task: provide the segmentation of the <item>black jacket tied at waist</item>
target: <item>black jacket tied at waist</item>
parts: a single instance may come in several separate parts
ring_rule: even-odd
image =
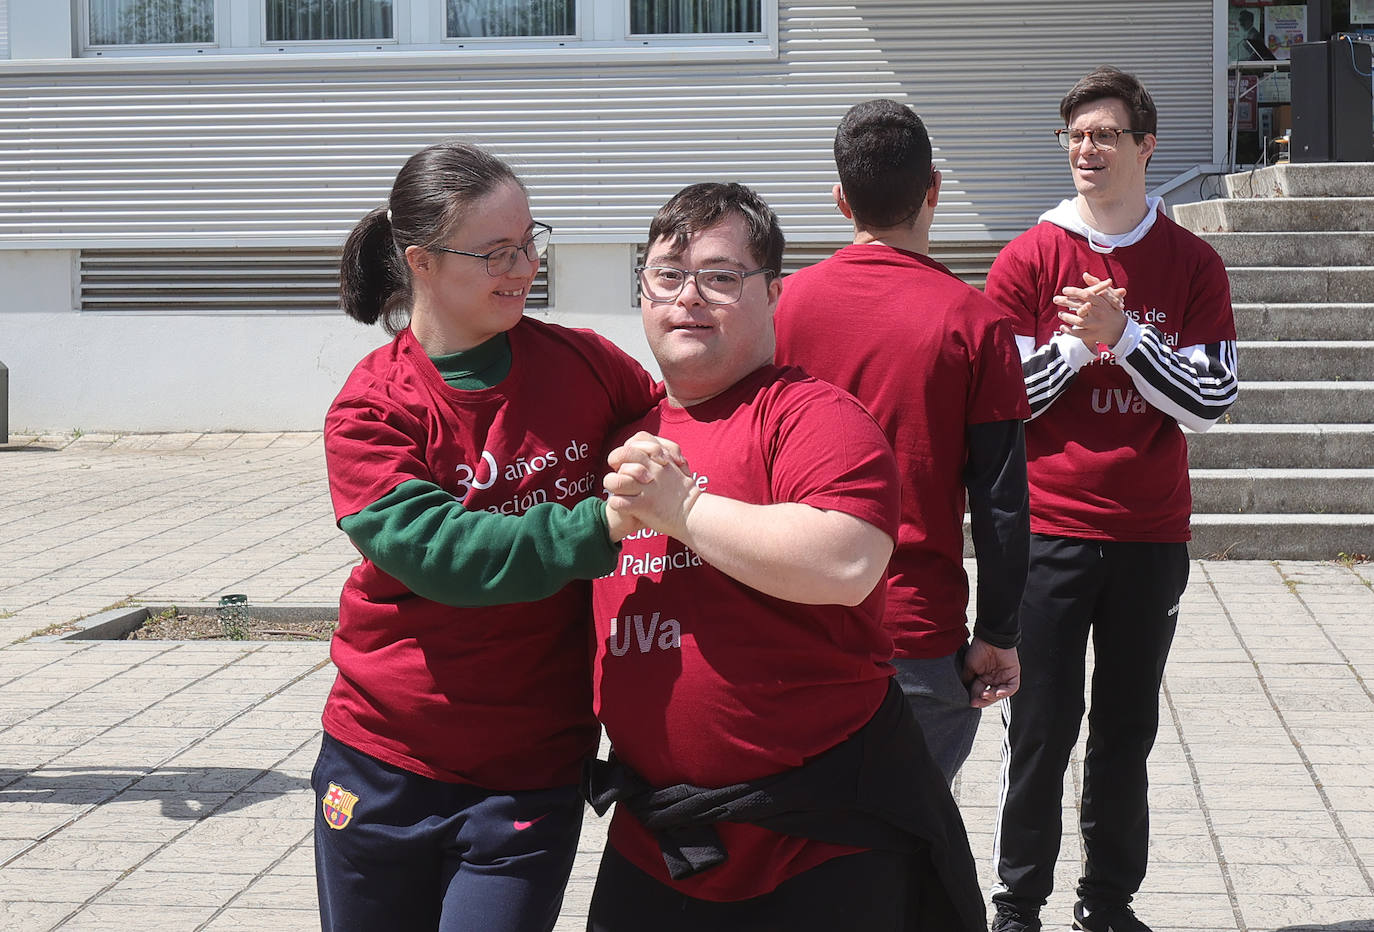
[[[717,789],[682,784],[656,789],[616,758],[589,761],[584,772],[584,795],[600,816],[618,801],[656,836],[671,878],[682,879],[726,861],[727,855],[711,822],[746,822],[785,834],[841,845],[913,853],[912,885],[918,907],[909,927],[927,932],[986,931],[986,912],[963,822],[943,777],[927,751],[923,736],[898,685],[890,680],[887,697],[871,720],[851,737],[796,769]]]

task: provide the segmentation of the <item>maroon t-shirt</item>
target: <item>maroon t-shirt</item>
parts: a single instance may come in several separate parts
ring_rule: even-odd
[[[1176,419],[1144,401],[1107,347],[1099,346],[1099,358],[1080,369],[1070,385],[1026,427],[1027,460],[1033,533],[1113,541],[1182,542],[1190,538],[1191,499],[1186,442]],[[1126,289],[1125,312],[1136,321],[1156,328],[1173,349],[1236,339],[1225,266],[1211,247],[1161,214],[1140,242],[1104,253],[1092,249],[1084,237],[1047,221],[1039,224],[1006,245],[988,275],[986,294],[1014,314],[1016,333],[1040,347],[1050,342],[1060,324],[1053,298],[1068,284],[1081,288],[1085,271]]]
[[[583,758],[595,751],[599,732],[592,712],[589,655],[589,583],[574,583],[541,601],[476,608],[450,607],[421,597],[364,558],[345,583],[330,656],[339,672],[323,713],[324,730],[342,742],[398,767],[432,778],[507,791],[576,783]],[[447,385],[408,329],[359,362],[326,416],[325,441],[332,499],[337,517],[354,515],[406,481],[419,479],[439,485],[469,509],[517,516],[542,501],[572,505],[600,491],[605,441],[612,429],[649,408],[657,395],[644,369],[606,340],[588,331],[571,330],[525,318],[508,333],[512,359],[509,374],[493,388],[462,392]]]
[[[598,714],[619,757],[654,785],[724,786],[792,769],[842,741],[871,719],[886,694],[891,642],[881,629],[883,586],[856,607],[798,604],[767,596],[717,571],[677,540],[646,531],[625,540],[616,570],[593,584],[596,631],[596,698]],[[879,427],[852,397],[797,370],[766,366],[715,398],[685,409],[665,403],[623,433],[641,429],[677,441],[704,491],[755,504],[796,502],[853,515],[895,536],[898,518],[898,483],[894,460]],[[610,832],[610,844],[642,870],[689,895],[710,900],[736,900],[767,893],[788,877],[851,849],[782,835],[752,825],[721,823],[717,827],[730,856],[724,864],[682,881],[670,881],[656,842],[634,817],[618,807]]]
[[[886,625],[899,657],[942,657],[953,653],[967,640],[968,579],[963,567],[964,464],[968,425],[1029,418],[1030,413],[1010,320],[1006,312],[930,258],[879,244],[849,245],[824,261],[787,277],[776,316],[778,364],[793,364],[852,393],[870,410],[893,446],[902,479],[902,525],[889,570]]]

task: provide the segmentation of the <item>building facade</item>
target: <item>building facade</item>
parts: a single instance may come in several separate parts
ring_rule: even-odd
[[[534,216],[556,230],[540,289],[527,312],[559,323],[596,328],[650,365],[639,327],[631,270],[654,209],[687,183],[734,179],[759,189],[782,219],[792,268],[819,259],[848,239],[848,228],[831,203],[833,127],[849,105],[879,95],[909,102],[927,121],[945,179],[932,252],[976,283],[998,248],[1073,189],[1053,137],[1059,99],[1077,76],[1103,62],[1140,74],[1161,108],[1160,150],[1150,166],[1151,186],[1184,201],[1200,197],[1226,155],[1226,0],[961,3],[924,0],[700,0],[39,0],[0,0],[0,360],[10,368],[10,431],[313,430],[353,363],[386,335],[348,320],[333,307],[337,250],[354,222],[384,199],[396,170],[414,150],[445,137],[475,141],[512,162],[529,186]]]

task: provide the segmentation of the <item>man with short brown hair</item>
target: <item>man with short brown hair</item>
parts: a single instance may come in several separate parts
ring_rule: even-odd
[[[971,750],[984,708],[1014,693],[1019,680],[1017,612],[1026,575],[1029,532],[1023,422],[1029,415],[1010,315],[929,256],[930,232],[941,189],[941,174],[932,164],[932,145],[923,121],[907,104],[877,98],[852,106],[837,126],[833,153],[840,182],[832,189],[838,211],[853,224],[853,242],[826,259],[786,278],[777,314],[778,362],[797,366],[854,394],[876,418],[896,453],[903,488],[901,525],[888,572],[884,628],[893,640],[896,677],[924,733],[930,752],[950,784]],[[972,638],[968,626],[969,583],[963,562],[966,499],[978,571]]]
[[[1191,501],[1186,442],[1179,426],[1202,432],[1222,416],[1236,398],[1235,335],[1226,270],[1212,248],[1165,217],[1159,199],[1146,196],[1146,167],[1156,147],[1156,109],[1148,92],[1134,76],[1103,66],[1081,79],[1060,102],[1065,127],[1055,132],[1068,157],[1077,195],[1051,210],[1000,253],[987,279],[986,293],[1013,313],[1032,418],[1025,427],[1031,508],[1030,568],[1021,607],[1021,689],[1004,706],[1003,784],[994,847],[994,932],[1038,932],[1059,851],[1063,779],[1083,715],[1087,642],[1092,637],[1094,661],[1080,818],[1086,864],[1077,889],[1073,928],[1095,932],[1149,932],[1129,906],[1145,875],[1148,856],[1147,759],[1158,729],[1158,696],[1188,574]]]
[[[645,336],[663,374],[666,399],[624,430],[605,482],[610,510],[644,527],[624,540],[616,571],[594,582],[596,707],[616,758],[589,770],[589,797],[598,810],[618,802],[588,914],[591,932],[752,932],[760,930],[900,932],[913,928],[971,932],[985,928],[985,910],[962,821],[888,665],[892,643],[882,628],[883,582],[898,521],[899,482],[891,450],[878,425],[852,396],[797,369],[773,365],[773,330],[783,238],[775,215],[755,192],[739,184],[704,183],[683,189],[655,215],[639,279]]]

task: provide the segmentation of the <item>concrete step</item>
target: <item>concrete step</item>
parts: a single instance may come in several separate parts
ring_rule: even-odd
[[[1298,381],[1242,381],[1237,402],[1224,414],[1223,421],[1229,424],[1283,424],[1306,423],[1331,424],[1374,424],[1374,381],[1328,382]]]
[[[1189,462],[1194,469],[1276,468],[1297,469],[1374,469],[1374,424],[1248,424],[1222,423],[1201,434],[1185,431],[1189,452]]]
[[[1374,554],[1374,514],[1328,514],[1232,515],[1195,512],[1192,518],[1192,540],[1189,546],[1191,556],[1201,559],[1325,560],[1335,560],[1343,556]]]
[[[1312,304],[1255,304],[1233,303],[1233,311],[1238,335],[1243,339],[1278,341],[1289,340],[1374,340],[1374,303]]]
[[[1374,266],[1351,267],[1302,268],[1296,267],[1234,267],[1228,269],[1233,303],[1366,303],[1374,294]]]
[[[1374,264],[1374,232],[1324,231],[1312,232],[1210,232],[1197,234],[1205,241],[1212,245],[1227,266],[1357,266]]]
[[[1230,174],[1224,178],[1228,198],[1330,197],[1356,197],[1369,195],[1374,189],[1374,163],[1285,163],[1245,172]]]
[[[1287,514],[1294,513],[1325,514],[1374,513],[1374,469],[1329,469],[1323,470],[1258,468],[1236,469],[1195,469],[1191,470],[1194,511],[1219,514]]]
[[[1271,380],[1331,381],[1341,382],[1358,381],[1374,381],[1374,341],[1313,341],[1242,341],[1238,344],[1239,370],[1243,379],[1260,381]]]
[[[1172,208],[1174,219],[1183,226],[1195,232],[1238,232],[1367,231],[1374,230],[1374,197],[1294,197],[1270,199],[1217,199],[1177,205]]]

